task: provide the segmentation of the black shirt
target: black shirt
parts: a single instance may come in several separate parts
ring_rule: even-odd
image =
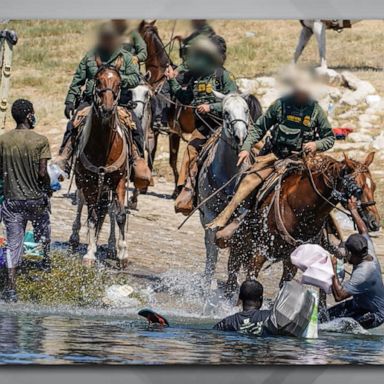
[[[229,316],[222,320],[214,326],[214,330],[229,331],[238,331],[242,333],[257,335],[261,335],[263,332],[262,326],[264,322],[270,314],[270,310],[266,310],[250,309],[250,310],[239,312],[233,315]]]

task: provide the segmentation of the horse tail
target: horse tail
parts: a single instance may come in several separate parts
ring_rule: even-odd
[[[259,101],[255,95],[249,94],[244,98],[249,108],[251,117],[254,122],[262,115],[262,107]]]

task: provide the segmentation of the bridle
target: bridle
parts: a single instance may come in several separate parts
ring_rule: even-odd
[[[112,87],[99,88],[95,85],[93,94],[94,104],[95,110],[97,114],[102,114],[102,104],[100,104],[100,99],[101,101],[100,95],[107,92],[111,92],[114,98],[113,109],[117,107],[120,97],[121,93],[121,76],[119,71],[113,66],[106,66],[102,65],[104,66],[100,66],[95,76],[96,85],[99,81],[98,76],[102,71],[106,70],[110,70],[114,72],[118,75],[119,81],[119,85],[117,93]]]

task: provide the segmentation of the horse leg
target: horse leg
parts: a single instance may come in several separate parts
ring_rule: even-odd
[[[78,189],[76,193],[77,195],[77,210],[75,219],[72,226],[72,233],[69,240],[69,245],[71,249],[72,252],[75,252],[79,245],[80,239],[79,232],[81,228],[81,217],[84,204],[84,197],[82,191]]]
[[[313,31],[315,36],[317,40],[319,52],[320,60],[320,66],[323,68],[327,68],[326,57],[326,27],[324,23],[320,21],[315,21],[314,24]]]
[[[126,217],[125,203],[126,187],[126,181],[124,177],[119,181],[117,189],[117,204],[116,221],[119,227],[118,246],[117,258],[118,258],[121,269],[126,269],[128,265],[128,249],[127,240],[125,235]]]
[[[230,247],[230,251],[228,261],[227,270],[228,276],[227,281],[225,287],[225,297],[229,300],[231,300],[239,285],[238,282],[238,274],[240,270],[241,266],[241,258],[236,255],[234,251],[233,247]]]
[[[299,39],[294,55],[294,63],[298,63],[297,62],[303,51],[307,45],[310,39],[313,34],[313,31],[309,28],[305,26],[303,26],[300,35]]]
[[[172,198],[176,198],[179,192],[177,186],[179,175],[177,168],[177,162],[180,143],[180,136],[176,134],[172,133],[169,136],[169,140],[170,158],[169,162],[173,172],[174,176],[175,183],[175,187],[174,191],[172,195]]]
[[[140,195],[140,190],[136,188],[134,188],[131,198],[129,200],[128,204],[128,208],[133,210],[137,210],[138,199],[139,193]],[[146,190],[145,191],[146,193]]]
[[[218,248],[215,243],[215,237],[216,231],[215,231],[209,229],[205,231],[205,236],[206,258],[206,263],[204,275],[204,282],[206,290],[204,291],[209,291],[211,287],[211,284],[214,273],[215,273],[218,256]]]
[[[297,272],[297,267],[292,264],[290,260],[290,258],[284,258],[283,261],[283,273],[281,279],[279,283],[279,288],[282,288],[284,282],[287,281],[291,281],[295,276]]]
[[[87,222],[88,228],[88,243],[87,252],[83,258],[83,265],[88,266],[93,266],[96,260],[97,242],[97,210],[95,205],[90,205],[89,203],[88,208],[88,218]]]
[[[255,255],[251,253],[249,255],[248,261],[247,276],[247,280],[256,280],[263,266],[267,259],[266,257],[260,254]]]
[[[116,221],[116,196],[114,196],[114,200],[111,203],[109,207],[110,227],[110,232],[108,240],[108,257],[112,259],[116,259],[116,235],[115,230],[116,224],[115,219]]]

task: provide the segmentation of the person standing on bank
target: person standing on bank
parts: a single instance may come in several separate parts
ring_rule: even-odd
[[[49,144],[47,138],[33,131],[36,124],[35,112],[31,102],[24,99],[18,99],[13,103],[11,111],[12,116],[16,123],[16,128],[0,136],[0,176],[4,181],[4,195],[5,199],[2,209],[2,216],[6,228],[7,244],[7,281],[1,298],[8,302],[17,302],[16,283],[16,271],[21,262],[23,250],[23,243],[27,222],[31,222],[34,230],[35,242],[42,242],[44,252],[42,266],[44,270],[49,270],[50,223],[49,206],[50,181],[47,169],[47,163],[51,156]]]

